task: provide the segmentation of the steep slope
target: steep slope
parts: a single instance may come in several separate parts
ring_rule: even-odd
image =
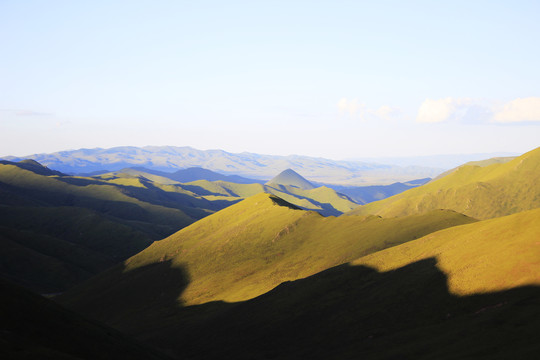
[[[508,216],[445,229],[406,243],[380,251],[300,280],[284,283],[258,298],[238,303],[212,303],[184,308],[152,329],[141,332],[141,337],[156,345],[172,347],[180,358],[291,359],[305,358],[316,359],[464,359],[527,359],[536,357],[540,348],[537,338],[540,320],[536,315],[540,304],[540,264],[538,260],[538,235],[540,231],[540,208]]]
[[[148,246],[154,241],[169,235],[203,217],[230,204],[230,202],[210,201],[178,186],[157,184],[141,177],[104,175],[98,178],[71,177],[51,170],[33,161],[26,161],[21,163],[1,162],[0,167],[0,222],[2,242],[2,251],[0,257],[0,273],[13,281],[42,293],[59,292],[135,254]]]
[[[315,187],[308,181],[292,169],[286,169],[270,180],[265,184],[271,186],[287,185],[295,187],[306,190],[314,189]]]
[[[78,315],[63,308],[53,302],[10,283],[0,278],[0,316],[2,320],[0,324],[0,356],[4,359],[116,359],[170,359],[104,325],[89,321]]]
[[[369,253],[414,239],[443,228],[474,221],[469,218],[451,211],[436,211],[428,214],[396,219],[382,219],[374,216],[325,218],[314,212],[306,212],[272,195],[258,194],[197,222],[166,239],[156,242],[142,252],[127,260],[124,264],[98,276],[60,297],[63,303],[128,331],[138,331],[146,326],[154,326],[164,314],[174,313],[179,305],[199,304],[217,300],[240,301],[265,293],[282,282],[302,278]],[[140,294],[141,289],[153,289],[147,293]]]
[[[460,167],[448,175],[444,177],[417,188],[412,189],[386,199],[365,205],[354,210],[349,214],[375,214],[387,217],[394,216],[402,216],[417,213],[421,213],[439,208],[451,209],[464,214],[480,219],[486,219],[510,214],[540,207],[540,147],[508,162],[496,162],[487,166],[480,166],[468,165]]]
[[[367,256],[351,263],[355,265],[365,265],[375,268],[379,271],[388,271],[431,257],[436,258],[439,269],[445,273],[448,278],[448,288],[455,295],[466,295],[504,290],[524,285],[540,285],[540,253],[539,249],[540,231],[540,208],[508,216],[487,220],[440,231],[411,242]]]

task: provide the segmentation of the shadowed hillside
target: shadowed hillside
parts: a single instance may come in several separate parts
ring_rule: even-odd
[[[0,216],[1,240],[0,273],[12,281],[42,293],[52,293],[62,291],[108,268],[146,248],[154,241],[165,237],[205,216],[230,205],[231,201],[210,201],[178,186],[158,184],[142,177],[105,175],[95,178],[73,177],[49,169],[32,160],[17,163],[1,162],[0,167]]]
[[[485,219],[507,215],[522,211],[540,207],[540,151],[540,147],[510,161],[502,162],[495,161],[491,164],[486,166],[470,165],[461,166],[453,172],[444,177],[417,188],[412,189],[392,197],[356,208],[349,214],[374,214],[386,217],[401,216],[424,212],[439,208],[451,209],[478,219]]]
[[[79,315],[65,309],[53,302],[10,283],[0,278],[0,288],[1,292],[0,305],[0,357],[4,359],[89,359],[169,359],[146,346],[108,327],[85,319]]]
[[[536,339],[540,321],[535,315],[540,304],[540,287],[526,287],[486,294],[461,297],[452,294],[447,290],[445,274],[439,270],[435,259],[429,258],[388,272],[380,273],[370,267],[342,265],[301,280],[284,283],[268,293],[252,300],[239,303],[211,303],[180,309],[177,315],[159,323],[157,327],[140,332],[138,336],[158,346],[173,346],[178,358],[209,359],[227,358],[244,359],[298,359],[302,358],[319,359],[520,359],[535,358],[540,348]]]

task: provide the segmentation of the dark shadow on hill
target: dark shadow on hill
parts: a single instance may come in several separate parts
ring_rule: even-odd
[[[0,319],[0,358],[5,359],[140,359],[169,359],[147,346],[126,336],[111,328],[93,321],[89,321],[80,315],[66,309],[51,301],[13,284],[0,278]]]
[[[437,267],[436,260],[432,258],[420,261],[390,272],[380,273],[368,267],[341,265],[305,279],[284,283],[268,293],[252,300],[238,303],[216,302],[176,309],[159,309],[165,313],[151,320],[145,314],[142,322],[133,319],[128,323],[121,323],[122,328],[161,348],[173,348],[178,358],[209,359],[217,358],[254,359],[458,359],[466,358],[495,359],[524,359],[537,357],[540,345],[537,340],[540,327],[540,288],[531,286],[488,294],[460,297],[449,293],[446,276]]]
[[[67,307],[97,320],[102,321],[130,335],[136,335],[154,327],[159,324],[160,319],[166,319],[176,313],[181,304],[178,299],[189,283],[189,275],[182,266],[173,265],[171,260],[162,259],[158,262],[133,269],[128,268],[122,264],[94,277],[86,282],[57,297],[56,300]]]

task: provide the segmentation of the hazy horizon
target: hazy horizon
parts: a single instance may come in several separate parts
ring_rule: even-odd
[[[0,4],[0,45],[4,53],[0,60],[0,156],[20,156],[84,148],[127,146],[189,146],[199,149],[221,149],[233,153],[246,152],[279,155],[294,154],[335,159],[426,156],[444,154],[524,153],[540,146],[540,72],[537,64],[540,3],[534,1],[433,3],[425,1],[339,2],[280,1],[268,3],[202,1],[198,2],[119,2],[5,1]]]

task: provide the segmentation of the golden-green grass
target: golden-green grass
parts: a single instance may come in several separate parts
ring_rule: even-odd
[[[448,175],[425,185],[412,189],[386,199],[361,206],[353,210],[348,214],[376,214],[386,217],[401,216],[425,212],[439,208],[450,209],[478,219],[485,219],[502,216],[540,207],[540,147],[510,161],[502,163],[496,162],[487,166],[464,165]]]
[[[540,285],[540,208],[507,216],[455,227],[438,231],[416,240],[366,256],[351,263],[353,265],[365,265],[385,272],[402,267],[408,264],[429,258],[436,258],[439,269],[445,273],[448,278],[448,286],[451,292],[457,295],[467,295],[505,290],[524,285]]]
[[[214,300],[236,301],[243,300],[262,294],[284,281],[305,277],[328,268],[351,260],[361,255],[416,238],[444,227],[471,222],[471,218],[449,211],[437,211],[424,216],[415,216],[402,219],[383,219],[376,217],[333,217],[325,218],[314,212],[308,212],[276,204],[276,198],[267,194],[259,194],[201,220],[171,236],[152,245],[148,249],[126,261],[126,271],[160,261],[170,261],[172,266],[180,266],[185,268],[191,280],[180,300],[187,304],[199,303]]]
[[[165,239],[155,242],[145,250],[125,261],[123,266],[112,269],[73,289],[61,297],[61,301],[75,308],[115,323],[124,321],[143,309],[149,313],[173,311],[180,304],[185,306],[219,300],[233,302],[249,299],[265,293],[281,283],[305,277],[376,251],[421,237],[436,230],[476,221],[457,212],[440,210],[426,214],[394,219],[384,219],[374,216],[324,217],[317,213],[301,210],[272,195],[261,193],[200,220]],[[132,294],[149,286],[160,288],[161,298],[142,299]],[[180,273],[188,280],[180,292],[178,286],[164,285]]]

